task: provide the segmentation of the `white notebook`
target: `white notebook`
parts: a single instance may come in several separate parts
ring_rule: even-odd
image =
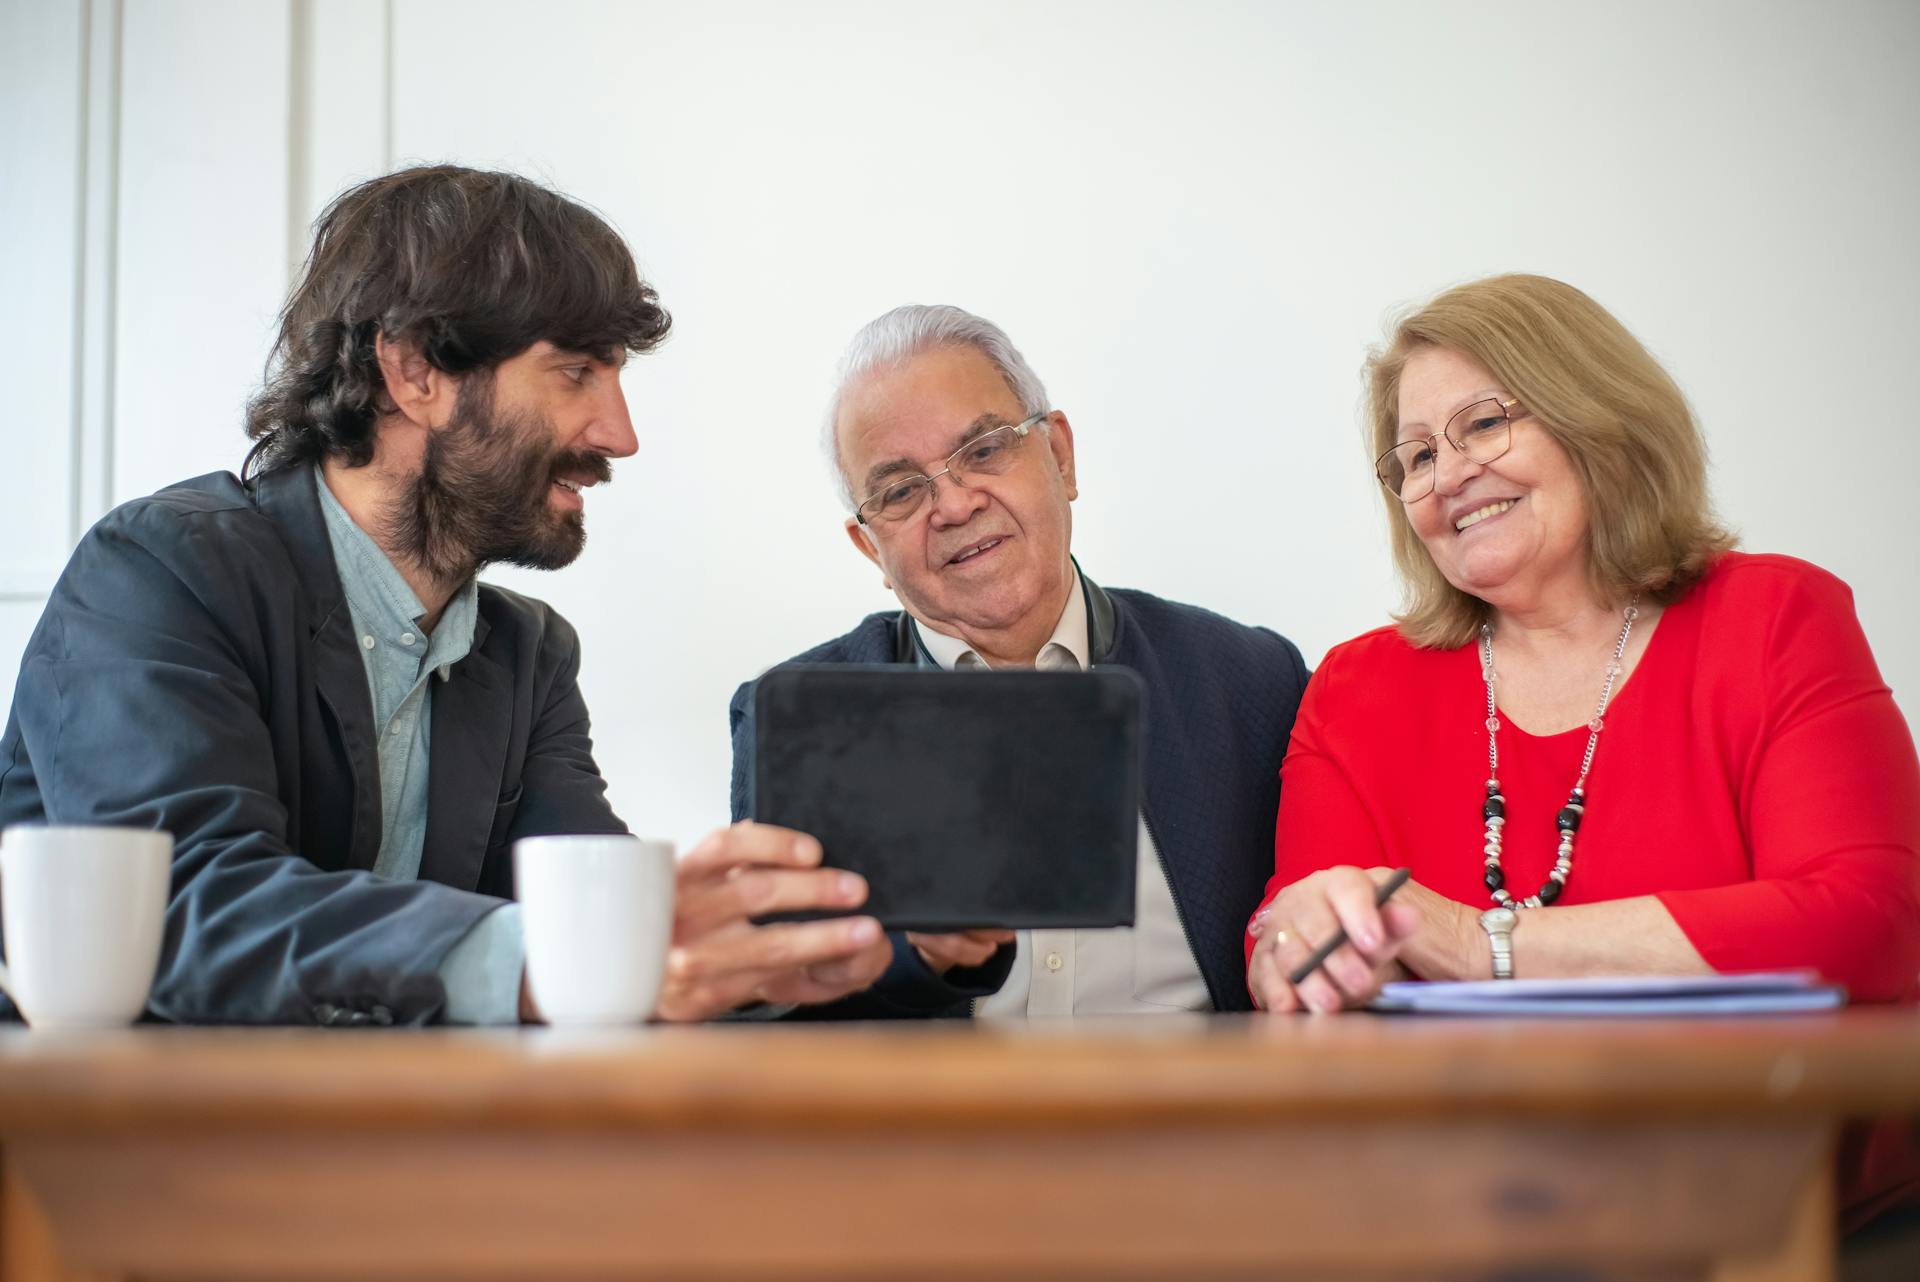
[[[1399,982],[1386,984],[1370,1008],[1376,1011],[1460,1015],[1608,1017],[1726,1015],[1788,1013],[1832,1009],[1845,1005],[1845,989],[1821,983],[1813,972],[1791,971],[1705,976],[1630,977],[1601,976],[1560,979],[1527,979],[1456,982]]]

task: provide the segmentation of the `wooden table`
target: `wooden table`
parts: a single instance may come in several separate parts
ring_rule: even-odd
[[[1820,1017],[1679,1023],[1446,1022],[1400,1018],[1143,1020],[1067,1030],[908,1026],[645,1029],[614,1033],[139,1029],[90,1037],[0,1031],[0,1279],[573,1278],[987,1279],[1416,1277],[1816,1279],[1832,1275],[1832,1139],[1842,1117],[1920,1113],[1920,1016],[1862,1010]]]

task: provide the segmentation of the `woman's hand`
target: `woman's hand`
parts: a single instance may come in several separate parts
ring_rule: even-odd
[[[1479,910],[1450,899],[1411,880],[1395,895],[1393,903],[1409,905],[1419,913],[1420,929],[1396,955],[1413,976],[1426,980],[1477,980],[1491,978],[1491,954],[1485,933],[1479,925]]]
[[[1330,1012],[1367,1003],[1383,983],[1405,975],[1395,958],[1421,928],[1422,913],[1410,903],[1394,902],[1375,908],[1376,887],[1394,870],[1383,868],[1365,870],[1348,866],[1323,870],[1285,887],[1248,927],[1259,938],[1248,967],[1248,984],[1257,1006],[1274,1012],[1302,1010]],[[1349,941],[1331,954],[1323,966],[1295,987],[1286,977],[1321,944],[1344,927]],[[1411,881],[1402,891],[1418,889]]]

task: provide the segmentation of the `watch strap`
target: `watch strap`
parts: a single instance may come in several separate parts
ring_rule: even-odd
[[[1514,977],[1512,954],[1511,932],[1507,930],[1489,931],[1492,962],[1492,977],[1497,980],[1509,980]]]

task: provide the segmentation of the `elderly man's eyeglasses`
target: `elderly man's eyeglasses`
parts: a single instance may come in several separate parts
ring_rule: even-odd
[[[1452,417],[1443,430],[1427,438],[1403,441],[1380,455],[1374,467],[1379,481],[1405,504],[1425,498],[1434,489],[1438,444],[1442,438],[1473,464],[1489,464],[1503,455],[1511,445],[1511,422],[1527,415],[1517,399],[1504,401],[1490,399],[1467,406]]]
[[[968,441],[946,459],[943,467],[930,475],[905,474],[892,477],[860,503],[855,514],[861,524],[890,523],[911,517],[920,509],[939,477],[948,476],[959,486],[969,486],[973,479],[1003,475],[1012,468],[1033,428],[1048,416],[1044,411],[1018,423],[996,427]]]

